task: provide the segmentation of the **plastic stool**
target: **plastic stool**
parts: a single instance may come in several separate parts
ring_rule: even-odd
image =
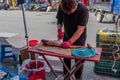
[[[6,54],[12,53],[12,50],[7,51],[9,50],[6,51],[5,49],[7,48],[11,48],[11,46],[9,45],[1,45],[1,57],[0,62],[3,62],[3,59],[8,58],[13,58],[14,60],[15,61],[16,61],[16,57],[15,54],[8,55]]]

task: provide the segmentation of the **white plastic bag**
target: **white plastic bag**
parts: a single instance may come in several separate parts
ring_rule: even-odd
[[[58,75],[56,79],[55,77],[55,80],[64,80],[64,77],[62,75]]]

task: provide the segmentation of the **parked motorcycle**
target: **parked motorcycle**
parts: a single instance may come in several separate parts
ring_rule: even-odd
[[[40,3],[38,4],[32,5],[30,10],[35,11],[46,11],[47,9],[47,5],[44,3]]]

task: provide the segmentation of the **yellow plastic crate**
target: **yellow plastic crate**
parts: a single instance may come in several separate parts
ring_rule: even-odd
[[[116,31],[112,30],[108,30],[100,29],[99,31],[98,29],[97,35],[98,41],[96,42],[100,42],[111,43],[115,43],[115,40],[119,45],[120,43],[120,32],[116,33]]]

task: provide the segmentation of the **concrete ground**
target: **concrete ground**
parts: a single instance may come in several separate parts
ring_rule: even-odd
[[[95,74],[93,70],[94,68],[94,63],[92,62],[85,62],[84,66],[83,75],[83,80],[120,80],[120,78],[116,78],[108,76],[100,75]],[[19,62],[18,61],[14,61],[11,59],[5,59],[3,63],[0,63],[0,66],[5,67],[11,72],[16,72],[17,74],[18,70],[19,64],[18,66]],[[49,60],[49,62],[53,65],[55,66],[52,68],[56,69],[56,71],[58,75],[62,75],[63,74],[61,68],[62,70],[62,65],[58,63],[61,63],[59,61],[55,61]],[[52,72],[47,72],[46,75],[46,79],[49,80],[55,80],[55,77]],[[59,68],[59,72],[58,70]]]

